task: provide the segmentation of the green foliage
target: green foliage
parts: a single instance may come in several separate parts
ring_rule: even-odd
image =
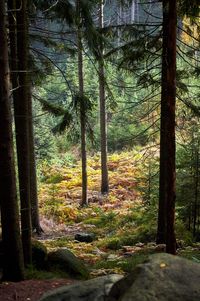
[[[52,271],[43,270],[39,270],[32,266],[29,266],[25,271],[25,279],[30,279],[41,280],[58,279],[67,278],[70,276],[68,275],[62,271],[58,269],[57,270],[55,269]]]
[[[148,259],[148,252],[147,254],[143,253],[137,253],[139,254],[134,254],[134,256],[133,257],[125,258],[120,260],[118,259],[110,261],[108,260],[104,260],[97,262],[94,266],[95,269],[116,269],[116,267],[126,273],[130,273],[135,267],[135,266],[144,262]]]
[[[193,239],[198,239],[199,225],[199,213],[197,209],[199,206],[200,199],[199,194],[199,172],[200,174],[199,165],[199,136],[198,117],[191,117],[186,110],[184,120],[184,130],[182,136],[179,137],[180,144],[177,150],[177,215],[183,223],[189,232],[190,230],[193,235]]]
[[[180,251],[179,254],[182,257],[186,258],[195,262],[200,263],[200,255],[198,249],[199,248],[191,247],[187,247],[189,248]]]
[[[43,99],[40,99],[40,101],[42,105],[42,107],[44,111],[48,111],[50,113],[54,116],[61,116],[65,114],[65,110],[61,107],[58,106],[58,105],[50,103]]]
[[[85,95],[81,98],[78,92],[78,76],[77,55],[72,56],[69,52],[64,56],[64,60],[59,62],[38,88],[36,94],[46,111],[52,112],[54,116],[41,116],[40,120],[36,121],[37,145],[41,146],[42,151],[37,156],[50,160],[47,168],[41,172],[41,194],[42,214],[58,223],[68,224],[79,223],[84,229],[91,226],[100,239],[95,244],[100,248],[117,252],[125,245],[134,245],[139,242],[155,241],[159,185],[159,150],[161,65],[162,41],[161,18],[161,3],[156,3],[152,16],[142,13],[137,22],[142,24],[124,24],[103,29],[100,33],[95,30],[91,14],[97,2],[82,0],[79,11],[67,0],[64,6],[70,11],[61,11],[60,1],[47,13],[71,24],[68,30],[66,48],[70,42],[70,47],[77,51],[75,44],[77,25],[83,38],[84,84]],[[199,131],[198,127],[199,105],[199,86],[198,79],[199,71],[198,50],[199,27],[196,23],[196,38],[192,39],[193,26],[181,24],[177,39],[177,136],[177,191],[176,228],[178,240],[184,240],[186,245],[193,243],[193,238],[197,239],[199,232],[199,210],[197,210],[196,227],[194,214],[195,204],[199,207],[199,182],[195,182],[199,177],[199,163],[196,158],[199,153]],[[100,138],[98,96],[99,92],[97,59],[101,56],[98,49],[102,41],[104,45],[104,59],[108,130],[108,148],[110,152],[134,148],[135,152],[109,154],[108,161],[110,184],[110,194],[102,198],[99,195],[100,164],[99,155],[88,160],[88,181],[90,204],[88,208],[79,209],[77,205],[80,200],[81,183],[79,158],[80,150],[78,146],[80,139],[80,111],[82,106],[87,114],[87,129],[94,141],[87,141],[89,152],[93,154],[100,150]],[[179,15],[185,15],[187,8],[189,16],[197,12],[197,1],[191,4],[186,0],[179,2]],[[59,132],[60,136],[51,136],[50,132],[38,135],[46,123],[48,129],[54,129],[54,133]],[[69,246],[81,256],[80,251],[73,243]],[[91,250],[89,246],[81,245],[81,252]],[[62,240],[55,242],[59,247],[68,243]],[[140,261],[140,255],[135,254],[133,262]],[[124,260],[123,271],[131,262]],[[90,255],[88,261],[97,260],[94,255]],[[144,7],[148,11],[150,4],[143,2]],[[42,0],[42,5],[48,8],[49,1],[45,4]],[[58,46],[61,50],[64,46],[62,41]],[[100,40],[100,36],[105,33],[104,41]],[[50,64],[45,61],[47,71]],[[80,24],[80,13],[83,20]],[[55,42],[51,46],[55,50]],[[148,20],[151,26],[145,24]],[[107,266],[113,265],[108,261]],[[119,8],[115,2],[114,7]],[[195,183],[197,187],[195,196]],[[154,19],[153,14],[158,15]],[[112,7],[109,12],[111,16]],[[108,45],[106,39],[110,40]]]
[[[116,250],[120,249],[122,245],[122,241],[117,237],[113,237],[111,238],[105,239],[105,242],[104,240],[103,245],[101,241],[101,246],[102,246],[111,250]]]
[[[121,233],[116,235],[116,233],[113,233],[109,238],[109,236],[104,239],[100,242],[99,241],[99,246],[113,250],[117,250],[123,247],[124,246],[133,246],[137,243],[141,242],[142,243],[146,243],[151,241],[155,241],[156,235],[156,229],[148,224],[146,226],[144,223],[144,225],[132,230],[131,234],[131,230],[127,231],[121,231]]]
[[[199,1],[197,0],[192,1],[188,0],[181,0],[181,2],[180,0],[178,4],[179,6],[179,10],[178,10],[181,16],[182,15],[186,15],[190,17],[192,18],[190,19],[194,19],[196,15],[198,18],[199,10],[200,12]]]
[[[176,223],[176,234],[177,240],[182,240],[186,246],[188,245],[192,245],[194,241],[193,237],[191,232],[187,230],[183,222],[181,221],[183,220],[177,220]]]
[[[60,183],[63,179],[64,181],[64,177],[63,176],[59,174],[54,174],[56,175],[53,175],[48,178],[44,180],[43,178],[43,182],[44,181],[48,184],[55,184]]]

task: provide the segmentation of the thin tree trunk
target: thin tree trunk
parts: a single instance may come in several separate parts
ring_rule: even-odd
[[[174,226],[175,222],[175,111],[176,89],[176,31],[177,27],[176,0],[163,0],[163,43],[162,66],[162,84],[161,107],[161,124],[160,157],[160,188],[159,205],[158,226],[157,243],[159,238],[166,239],[166,251],[172,254],[176,254],[176,243]]]
[[[166,142],[166,123],[165,119],[166,113],[166,103],[164,99],[163,100],[164,94],[162,90],[161,99],[161,109],[160,136],[160,161],[159,182],[159,197],[158,218],[157,233],[156,242],[157,244],[161,244],[166,243],[166,210],[167,196],[167,192],[166,187],[167,189],[166,180],[167,163]]]
[[[162,68],[162,83],[163,85],[161,93],[161,110],[160,115],[161,113],[160,128],[160,159],[159,182],[159,199],[158,218],[157,233],[156,242],[157,244],[161,244],[166,243],[166,213],[167,193],[167,181],[166,183],[167,175],[167,151],[166,146],[167,138],[166,134],[167,130],[166,118],[167,110],[166,92],[166,88],[164,88],[165,81],[167,74],[167,70],[164,66],[165,64],[165,60],[164,53],[163,51],[162,63],[163,67]],[[163,39],[163,49],[166,49],[167,46],[166,39]]]
[[[132,0],[131,7],[131,23],[134,23],[135,21],[135,0]]]
[[[117,34],[117,45],[119,48],[121,41],[121,28],[119,28],[121,24],[122,26],[122,5],[123,4],[119,3],[119,10],[117,16],[117,27],[118,25]]]
[[[194,184],[195,188],[194,195],[194,203],[193,220],[193,237],[197,236],[196,235],[197,226],[198,208],[198,197],[199,179],[199,148],[198,146],[195,150],[195,169],[194,178],[195,182]]]
[[[77,13],[79,17],[77,32],[77,36],[78,58],[78,69],[79,91],[79,96],[81,100],[80,107],[80,113],[81,135],[81,148],[82,170],[82,195],[81,206],[87,206],[88,204],[87,191],[87,163],[86,142],[86,116],[84,100],[84,85],[83,70],[83,66],[82,39],[81,26],[80,5],[79,0],[77,0]]]
[[[164,19],[168,20],[166,31],[167,41],[168,46],[166,51],[165,56],[167,60],[166,65],[168,71],[166,80],[168,84],[165,91],[167,99],[168,106],[167,107],[167,122],[168,120],[167,129],[167,164],[168,168],[167,177],[167,216],[166,218],[167,222],[166,245],[166,249],[167,253],[176,254],[176,248],[175,225],[175,216],[176,182],[176,153],[175,130],[175,117],[176,95],[176,45],[177,23],[177,0],[168,0],[163,2],[164,8]],[[162,87],[165,89],[165,85]]]
[[[101,41],[100,53],[99,66],[99,88],[100,110],[100,122],[101,144],[101,193],[104,194],[108,193],[109,189],[108,177],[107,156],[107,122],[106,105],[105,84],[104,62],[103,57],[103,46]],[[103,8],[103,2],[104,1],[100,0],[99,19],[99,26],[101,30],[104,26],[103,21],[104,23]]]
[[[13,145],[12,127],[11,106],[9,91],[9,78],[8,55],[7,34],[5,5],[5,1],[3,0],[0,3],[0,58],[0,113],[0,169],[0,198],[1,214],[2,232],[3,252],[4,256],[3,263],[3,277],[5,280],[16,281],[24,280],[24,274],[23,257],[19,223],[19,216],[17,200],[16,185]]]
[[[30,193],[30,176],[29,147],[29,143],[28,138],[29,132],[28,109],[28,99],[29,101],[28,92],[29,87],[28,70],[28,31],[27,8],[27,1],[16,0],[16,4],[17,10],[16,14],[17,16],[17,49],[18,67],[18,71],[19,89],[18,87],[16,98],[14,98],[15,123],[18,164],[19,182],[20,193],[21,213],[22,244],[23,244],[24,259],[25,265],[31,264],[31,218]]]
[[[34,133],[33,125],[32,100],[31,87],[29,87],[29,97],[28,106],[29,126],[29,150],[30,170],[30,190],[31,210],[31,214],[32,230],[36,232],[39,236],[42,232],[44,232],[40,225],[39,212],[38,203],[37,182],[36,164],[35,157]]]

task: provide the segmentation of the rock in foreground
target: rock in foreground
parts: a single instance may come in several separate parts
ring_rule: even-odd
[[[123,277],[120,275],[108,275],[106,276],[100,277],[68,286],[64,286],[44,295],[39,301],[98,301],[103,301],[105,300],[105,296],[108,296],[108,294],[113,284],[117,281]]]
[[[48,295],[44,296],[40,301],[121,301],[191,301],[200,301],[200,264],[175,256],[164,254],[156,254],[151,256],[148,262],[137,266],[130,275],[124,277],[119,280],[120,276],[118,275],[112,275],[98,278],[80,283],[72,286],[64,287],[54,291]]]
[[[167,254],[156,254],[151,256],[149,262],[137,266],[133,272],[116,283],[112,288],[106,301],[157,301],[200,301],[200,264],[175,256]]]

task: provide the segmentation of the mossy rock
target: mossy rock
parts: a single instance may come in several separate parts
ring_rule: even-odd
[[[63,248],[49,253],[48,256],[48,267],[51,269],[59,269],[64,272],[73,277],[81,279],[88,279],[89,277],[89,272],[87,268],[83,262],[72,253],[72,252],[65,248]]]
[[[131,273],[114,284],[108,296],[107,301],[147,301],[189,301],[199,301],[200,291],[200,264],[175,256],[167,254],[155,254],[150,256],[148,262],[137,266]]]
[[[48,257],[47,252],[47,248],[41,242],[36,240],[32,240],[32,262],[34,266],[38,269],[45,269],[47,266],[47,259]]]
[[[38,269],[45,269],[47,266],[47,249],[41,242],[36,240],[32,240],[32,262],[34,266]],[[4,258],[3,249],[3,244],[1,239],[0,242],[0,268],[2,268],[3,264],[3,256]]]

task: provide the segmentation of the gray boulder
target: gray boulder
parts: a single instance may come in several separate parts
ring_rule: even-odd
[[[83,261],[76,257],[72,252],[65,248],[63,248],[49,253],[48,256],[48,265],[50,269],[54,269],[56,268],[61,270],[74,277],[84,279],[88,279],[89,277],[89,272]]]
[[[113,284],[117,281],[123,277],[120,275],[108,275],[106,276],[100,277],[68,286],[65,286],[54,290],[54,291],[44,294],[42,298],[38,301],[104,301],[106,296],[107,296]]]
[[[132,273],[115,284],[112,288],[106,301],[157,301],[200,301],[200,264],[175,256],[167,254],[156,254],[151,256],[149,262],[137,266]]]
[[[61,288],[51,292],[43,297],[40,301],[121,301],[200,301],[200,264],[179,257],[166,254],[155,254],[150,257],[149,261],[136,267],[131,274],[125,277],[118,275],[110,275],[79,283],[74,285]]]

